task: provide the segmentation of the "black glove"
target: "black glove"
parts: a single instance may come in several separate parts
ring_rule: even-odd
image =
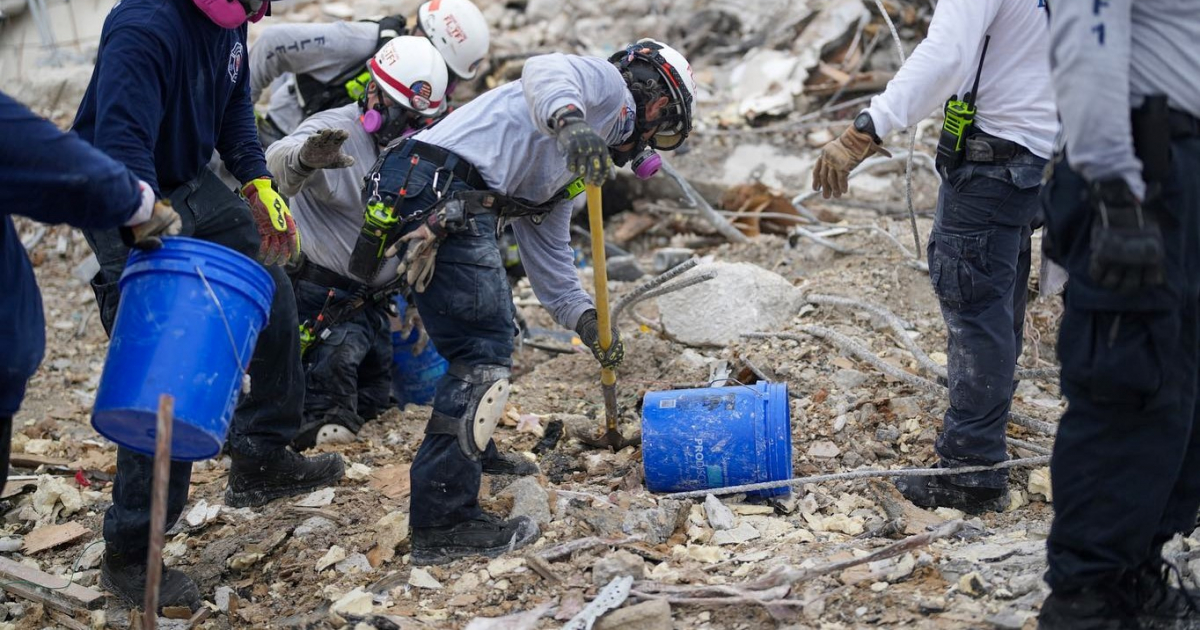
[[[612,331],[612,343],[607,352],[601,349],[599,338],[599,326],[597,313],[595,309],[589,309],[580,316],[575,329],[583,343],[589,347],[602,368],[614,369],[622,363],[624,356],[624,349],[619,332],[614,324]]]
[[[1111,178],[1092,183],[1089,189],[1089,200],[1096,214],[1092,230],[1089,272],[1090,278],[1104,289],[1124,294],[1130,294],[1142,289],[1163,284],[1165,275],[1165,250],[1163,236],[1159,226],[1153,204],[1143,207],[1122,178]]]
[[[584,178],[585,183],[600,186],[608,178],[614,167],[608,148],[604,140],[587,124],[581,111],[575,105],[568,105],[556,111],[549,122],[549,126],[554,132],[559,144],[567,151],[567,166],[573,174]]]

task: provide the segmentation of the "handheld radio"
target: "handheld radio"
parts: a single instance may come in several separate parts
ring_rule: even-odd
[[[945,177],[947,172],[961,165],[966,153],[966,141],[974,124],[977,111],[975,105],[984,61],[990,41],[990,36],[986,36],[984,42],[978,67],[971,91],[965,94],[962,100],[958,100],[956,94],[946,102],[944,109],[945,118],[937,147],[936,166],[939,172]]]

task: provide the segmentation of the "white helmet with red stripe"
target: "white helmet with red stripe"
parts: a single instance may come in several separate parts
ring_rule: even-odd
[[[421,5],[418,10],[418,23],[428,38],[442,55],[450,71],[459,79],[469,80],[474,78],[489,49],[490,35],[488,24],[481,12],[471,0],[431,0]]]
[[[414,36],[403,36],[392,39],[385,44],[367,64],[373,79],[388,97],[401,106],[425,116],[434,116],[441,110],[445,100],[448,81],[448,72],[440,54],[428,39]]]
[[[639,134],[642,126],[655,128],[655,133],[650,140],[650,144],[654,149],[671,150],[679,148],[691,132],[695,113],[697,89],[690,64],[684,56],[673,48],[659,41],[647,38],[629,45],[626,49],[611,56],[609,60],[618,67],[630,88],[639,108],[638,115]],[[644,120],[646,100],[659,92],[668,97],[669,103],[657,120],[652,123]]]

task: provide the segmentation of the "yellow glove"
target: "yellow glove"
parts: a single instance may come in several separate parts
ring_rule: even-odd
[[[813,171],[813,190],[822,192],[823,198],[839,197],[848,191],[848,177],[850,172],[868,157],[877,154],[892,157],[889,153],[868,134],[859,131],[851,125],[840,137],[824,146]]]
[[[252,180],[243,186],[242,193],[248,204],[261,238],[259,258],[264,265],[274,265],[297,261],[301,250],[301,242],[300,235],[293,218],[283,198],[276,189],[271,179],[263,177]]]

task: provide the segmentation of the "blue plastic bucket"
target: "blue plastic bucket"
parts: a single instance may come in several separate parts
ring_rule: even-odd
[[[92,416],[92,425],[99,433],[122,446],[146,454],[154,454],[159,394],[174,396],[174,418],[171,455],[173,460],[194,461],[213,457],[221,450],[259,332],[267,323],[275,287],[270,275],[259,263],[224,246],[191,238],[165,238],[163,248],[152,252],[134,250],[120,279],[121,299]]]
[[[420,352],[413,354],[421,331],[415,328],[406,336],[399,332],[392,332],[393,346],[393,393],[401,407],[407,404],[428,405],[433,401],[437,383],[447,371],[448,363],[437,351],[432,342],[428,341]],[[399,316],[403,320],[408,307],[404,297],[397,295],[395,301]]]
[[[792,475],[792,448],[787,383],[759,383],[752,386],[743,386],[650,392],[644,398],[642,427],[644,475],[647,487],[653,492],[681,492],[790,479]],[[787,493],[787,488],[759,491],[757,496],[773,496]]]

